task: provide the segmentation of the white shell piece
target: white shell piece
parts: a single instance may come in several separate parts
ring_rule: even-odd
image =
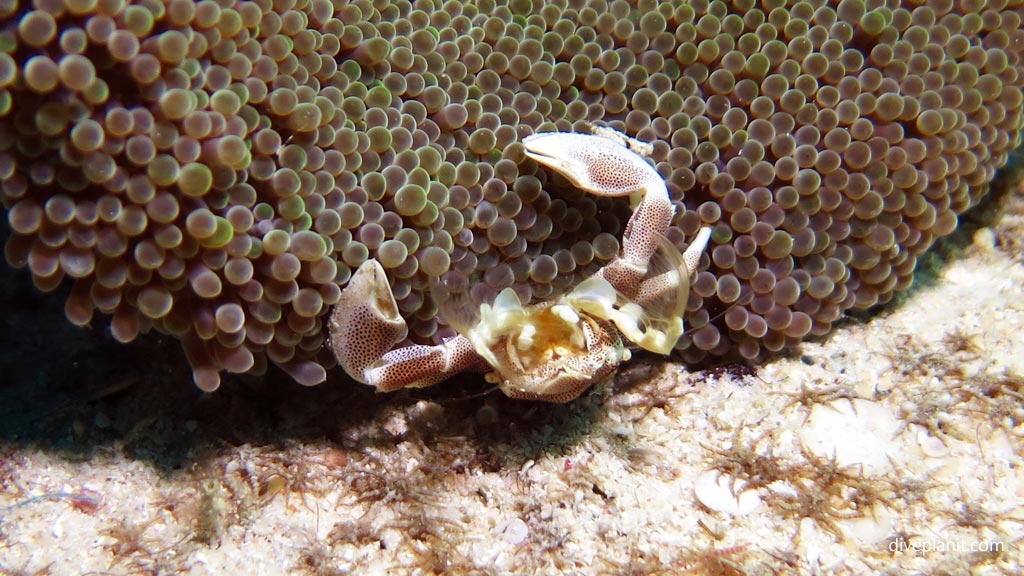
[[[767,486],[767,488],[776,494],[782,495],[794,499],[799,498],[799,493],[795,487],[787,482],[781,481],[775,481]]]
[[[745,516],[759,509],[762,504],[761,498],[755,490],[744,490],[746,482],[714,471],[707,471],[699,476],[694,483],[694,492],[697,499],[702,505],[714,511],[723,513],[733,516]]]
[[[521,544],[529,537],[529,527],[522,519],[515,517],[507,520],[498,525],[493,532],[494,535],[499,537],[507,543],[514,546]]]
[[[857,467],[864,475],[878,475],[891,468],[893,460],[900,459],[894,439],[900,432],[902,426],[889,409],[878,403],[859,399],[838,401],[825,405],[814,405],[805,426],[800,430],[800,439],[805,448],[819,458],[834,459],[839,467]]]
[[[876,504],[863,517],[844,521],[840,523],[846,536],[857,540],[862,545],[873,545],[881,542],[893,533],[897,518],[893,512],[880,504]]]
[[[917,435],[917,441],[921,451],[924,455],[933,458],[940,458],[949,454],[950,450],[943,440],[928,433],[928,430],[920,430]]]

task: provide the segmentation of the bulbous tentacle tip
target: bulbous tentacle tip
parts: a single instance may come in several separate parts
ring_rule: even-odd
[[[326,369],[321,365],[311,361],[300,361],[296,360],[278,365],[297,382],[304,386],[313,386],[318,385],[326,381]]]
[[[351,377],[360,382],[367,383],[365,370],[378,361],[398,343],[407,337],[407,325],[400,313],[385,272],[377,261],[372,259],[364,262],[357,270],[343,291],[330,319],[330,343],[332,351],[341,366]]]

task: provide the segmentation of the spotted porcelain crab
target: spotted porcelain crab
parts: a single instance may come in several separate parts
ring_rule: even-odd
[[[504,289],[493,301],[476,307],[440,306],[446,320],[459,334],[438,345],[413,345],[392,349],[408,335],[383,267],[373,258],[362,263],[345,288],[330,320],[331,346],[341,366],[350,376],[381,391],[433,385],[463,371],[482,371],[509,397],[567,403],[631,357],[623,339],[645,350],[668,355],[682,334],[685,308],[691,280],[711,234],[708,228],[701,229],[682,255],[664,236],[675,214],[664,180],[643,157],[650,154],[650,146],[611,129],[595,128],[593,133],[539,133],[522,140],[528,157],[559,173],[581,190],[601,196],[632,196],[636,201],[634,212],[626,226],[620,254],[573,290],[552,300],[525,306],[511,288]],[[434,292],[444,292],[444,286],[437,284]]]

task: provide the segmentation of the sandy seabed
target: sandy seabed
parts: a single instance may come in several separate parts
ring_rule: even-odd
[[[990,206],[922,261],[916,285],[907,295],[873,313],[850,317],[831,334],[756,366],[725,366],[696,372],[649,356],[638,359],[574,404],[551,406],[508,400],[473,380],[379,397],[336,373],[320,388],[301,388],[279,373],[227,380],[219,392],[205,397],[191,385],[188,367],[175,341],[154,336],[120,347],[99,324],[91,332],[66,325],[59,295],[38,297],[23,273],[6,270],[2,282],[4,348],[0,359],[0,574],[706,574],[1021,573],[1024,523],[1024,195],[1004,196],[1001,217]]]

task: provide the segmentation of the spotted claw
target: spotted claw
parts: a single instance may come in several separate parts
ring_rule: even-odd
[[[465,370],[481,370],[486,366],[465,338],[458,336],[436,346],[414,345],[392,349],[407,338],[407,324],[400,314],[385,272],[377,260],[369,259],[359,267],[343,291],[330,319],[331,347],[341,367],[355,380],[370,385],[383,392],[396,390],[405,387],[421,387],[435,384]]]
[[[352,276],[343,291],[330,319],[330,344],[337,360],[346,373],[359,382],[368,383],[365,374],[367,369],[376,363],[397,344],[407,337],[407,324],[398,311],[398,307],[382,266],[375,260],[371,259],[364,262]]]
[[[524,138],[523,143],[528,157],[560,174],[580,189],[596,195],[613,197],[630,196],[639,197],[639,202],[626,226],[622,243],[622,254],[596,273],[609,280],[615,288],[630,297],[635,297],[647,272],[647,264],[657,250],[660,242],[658,237],[663,236],[670,226],[676,210],[670,200],[664,179],[640,153],[650,153],[650,146],[607,128],[595,128],[595,133],[539,133]]]

